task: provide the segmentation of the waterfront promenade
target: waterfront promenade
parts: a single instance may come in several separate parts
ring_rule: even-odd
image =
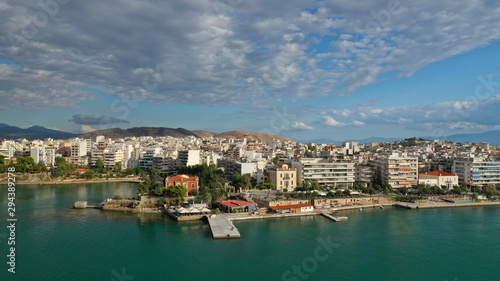
[[[450,208],[467,207],[490,206],[500,206],[500,202],[482,202],[460,203],[453,203],[441,201],[427,201],[429,202],[418,203],[402,202],[398,202],[393,205],[396,207],[411,209],[421,209],[442,208]]]

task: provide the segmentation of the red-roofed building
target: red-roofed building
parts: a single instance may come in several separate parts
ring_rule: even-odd
[[[252,212],[257,209],[257,204],[254,202],[243,200],[218,200],[217,202],[221,204],[223,207],[224,211],[228,213],[241,212]]]
[[[310,204],[295,204],[291,205],[275,206],[270,207],[271,210],[276,213],[293,213],[306,212],[313,211],[314,207]]]
[[[183,174],[182,175],[178,175],[170,177],[165,178],[165,188],[167,188],[171,186],[177,186],[179,185],[187,187],[188,193],[186,196],[197,192],[198,188],[198,186],[199,178],[195,176],[190,176]]]
[[[442,171],[434,171],[430,172],[427,172],[419,173],[418,178],[419,176],[419,184],[425,183],[425,184],[433,186],[435,185],[438,186],[445,186],[448,188],[450,188],[454,186],[458,186],[458,176],[454,174],[449,173]]]

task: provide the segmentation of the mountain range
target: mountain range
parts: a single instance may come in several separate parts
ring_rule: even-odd
[[[19,127],[13,126],[8,125],[0,122],[0,139],[15,139],[24,138],[29,140],[50,138],[57,139],[65,139],[75,137],[78,135],[74,134],[62,131],[50,129],[40,126],[35,125],[25,129]]]
[[[40,126],[32,126],[25,129],[0,123],[0,139],[15,139],[24,138],[29,140],[50,138],[57,139],[65,139],[77,137],[94,139],[97,135],[103,135],[109,138],[120,138],[146,136],[162,136],[183,137],[192,136],[199,137],[232,138],[245,137],[249,139],[265,142],[270,138],[274,138],[283,141],[292,141],[289,139],[275,135],[238,131],[230,131],[222,133],[215,133],[199,130],[192,131],[182,128],[152,127],[135,127],[127,129],[116,128],[94,131],[86,134],[80,135],[62,131],[50,129]],[[487,142],[493,145],[500,145],[500,130],[495,130],[482,133],[470,134],[457,134],[441,137],[421,137],[430,140],[440,139],[457,142],[470,142],[474,143]],[[393,138],[372,137],[364,139],[348,140],[344,141],[355,141],[360,143],[381,142],[391,142],[404,139],[405,138]],[[305,143],[333,143],[339,146],[343,141],[327,139],[316,139],[312,140],[298,140],[298,142]]]
[[[102,135],[108,138],[124,138],[129,137],[152,136],[154,137],[159,136],[184,137],[192,136],[197,137],[208,137],[212,136],[216,138],[234,138],[245,137],[251,140],[257,140],[266,143],[268,139],[273,138],[283,141],[293,141],[283,137],[268,134],[239,131],[230,131],[222,133],[214,133],[200,130],[192,131],[182,128],[152,127],[136,127],[125,129],[116,128],[100,130],[95,131],[81,135],[50,129],[40,126],[33,126],[25,129],[0,123],[0,139],[15,139],[24,138],[29,140],[50,138],[55,139],[67,139],[77,137],[89,139],[95,139],[96,136]]]
[[[468,134],[456,134],[447,136],[439,137],[432,136],[428,137],[422,137],[423,139],[436,140],[444,140],[463,143],[468,142],[475,143],[486,142],[492,145],[500,145],[500,130],[495,130],[482,133]],[[392,142],[400,140],[404,140],[406,138],[387,137],[389,138],[379,137],[371,137],[363,139],[353,139],[341,141],[328,139],[317,139],[306,141],[298,141],[304,143],[332,143],[336,145],[340,145],[345,141],[352,141],[361,143],[382,142]]]

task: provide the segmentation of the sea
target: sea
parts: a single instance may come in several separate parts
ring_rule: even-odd
[[[18,185],[16,189],[14,239],[8,240],[12,235],[8,213],[7,186],[0,186],[0,211],[2,219],[0,230],[0,280],[99,280],[114,281],[137,280],[229,280],[233,281],[284,280],[443,280],[500,280],[500,207],[476,207],[411,210],[390,207],[348,211],[341,213],[348,217],[348,221],[334,222],[320,216],[313,216],[234,222],[241,235],[240,239],[212,240],[207,223],[202,221],[177,222],[159,214],[144,214],[109,212],[93,209],[79,210],[70,208],[75,201],[84,200],[92,204],[118,195],[124,198],[135,196],[137,183],[96,183],[64,185]],[[12,256],[11,247],[15,249],[15,274],[7,270],[14,264],[8,264]],[[15,239],[14,247],[7,243]]]

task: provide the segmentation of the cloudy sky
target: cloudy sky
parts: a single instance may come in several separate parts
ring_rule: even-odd
[[[297,140],[326,139],[356,139],[374,136],[389,137],[439,136],[457,133],[471,133],[500,129],[500,4],[497,0],[420,0],[357,0],[314,1],[304,0],[249,1],[237,0],[185,0],[153,1],[109,0],[105,1],[47,0],[34,1],[6,0],[0,2],[0,122],[23,127],[37,125],[74,132],[116,127],[151,126],[179,127],[217,132],[240,130],[277,134]]]

